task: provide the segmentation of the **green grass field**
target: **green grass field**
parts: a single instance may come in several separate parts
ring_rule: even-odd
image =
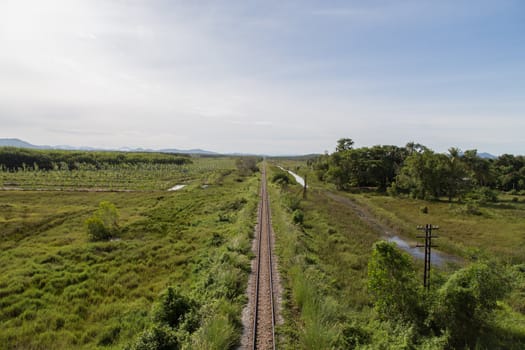
[[[393,227],[397,228],[406,237],[414,239],[418,233],[415,226],[430,223],[440,226],[438,243],[443,250],[467,258],[482,254],[497,257],[507,262],[516,264],[525,262],[525,203],[508,200],[503,196],[503,200],[497,203],[477,206],[474,212],[468,208],[468,204],[454,202],[450,203],[445,201],[429,202],[404,198],[395,198],[382,195],[347,195],[372,209],[375,214]],[[427,208],[428,213],[423,213],[423,207]]]
[[[251,244],[256,217],[259,180],[258,174],[243,176],[237,171],[234,158],[196,158],[191,165],[143,165],[135,169],[116,169],[36,172],[26,171],[2,173],[3,185],[14,183],[23,190],[5,190],[0,192],[0,349],[120,349],[134,346],[142,335],[155,328],[155,310],[164,291],[171,285],[196,305],[196,329],[177,329],[176,336],[182,349],[231,349],[237,346],[241,332],[241,311],[247,300],[245,293],[250,268]],[[296,184],[282,185],[271,182],[269,188],[276,247],[283,286],[283,324],[278,329],[279,349],[411,349],[415,348],[442,349],[432,337],[415,340],[408,329],[387,326],[377,319],[367,287],[367,268],[373,244],[382,236],[350,207],[327,196],[327,191],[336,192],[333,186],[320,182],[304,161],[278,159],[277,163],[308,178],[309,187],[307,199],[302,199],[302,188]],[[416,225],[428,223],[440,226],[439,249],[462,258],[462,264],[433,272],[435,284],[442,283],[452,271],[477,259],[492,259],[514,269],[516,278],[506,298],[499,303],[489,329],[480,343],[480,349],[500,348],[519,349],[525,342],[525,279],[519,272],[525,261],[525,204],[521,197],[501,195],[498,203],[468,207],[466,203],[430,202],[390,197],[372,192],[336,193],[368,209],[374,218],[410,241],[415,241]],[[114,203],[119,212],[119,233],[110,241],[91,242],[84,223],[95,211],[102,200]],[[268,180],[281,171],[271,164],[268,168]],[[177,184],[188,184],[182,190],[171,192],[166,190]],[[417,272],[421,272],[422,262],[415,261]]]
[[[167,286],[174,286],[197,304],[198,330],[180,339],[183,348],[220,348],[238,343],[241,329],[240,320],[242,307],[246,301],[245,290],[250,269],[251,245],[258,198],[258,175],[240,177],[235,170],[233,159],[200,159],[192,165],[184,176],[189,186],[177,192],[155,191],[135,192],[0,191],[0,342],[1,349],[92,349],[97,348],[120,349],[134,342],[139,334],[152,325],[151,309]],[[115,204],[120,214],[120,233],[111,241],[91,242],[83,222],[97,209],[100,201],[109,201]],[[154,178],[154,174],[138,173],[136,178],[124,171],[131,189],[142,188],[142,177]],[[182,182],[177,172],[169,180],[161,179],[145,188],[164,188]],[[24,183],[32,174],[18,173],[17,182]],[[80,182],[79,186],[97,186],[87,174],[88,182]],[[62,186],[62,178],[49,186]],[[50,177],[60,174],[45,174]]]

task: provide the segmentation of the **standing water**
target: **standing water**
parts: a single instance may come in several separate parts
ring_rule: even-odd
[[[295,173],[280,166],[278,166],[281,170],[286,171],[293,176],[297,183],[304,187],[305,186],[305,182],[304,179]],[[308,187],[307,185],[306,187]]]
[[[415,258],[423,260],[425,255],[423,248],[415,247],[410,245],[404,240],[397,236],[387,236],[387,241],[395,243],[399,248],[405,251]],[[437,251],[433,250],[431,254],[431,261],[432,265],[439,266],[443,266],[447,262],[454,261],[453,257],[445,256],[441,253]]]

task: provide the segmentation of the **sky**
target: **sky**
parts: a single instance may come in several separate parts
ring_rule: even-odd
[[[332,152],[338,138],[351,137],[357,147],[381,144],[405,145],[410,140],[444,153],[448,148],[477,149],[481,152],[525,154],[525,0],[434,0],[259,1],[79,0],[0,0],[0,137],[16,137],[35,144],[103,147],[200,148],[216,151],[274,154],[298,154]]]

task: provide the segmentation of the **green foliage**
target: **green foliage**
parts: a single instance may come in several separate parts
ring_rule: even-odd
[[[363,232],[369,232],[365,225],[361,226],[360,222],[352,211],[331,202],[316,191],[311,191],[307,199],[299,200],[295,189],[291,186],[285,189],[275,186],[269,186],[272,209],[272,224],[276,234],[276,246],[279,256],[280,271],[284,289],[283,302],[285,322],[280,331],[282,342],[278,344],[278,348],[289,349],[339,349],[354,348],[351,345],[368,341],[367,333],[363,328],[363,320],[355,321],[351,315],[357,310],[366,309],[369,302],[366,290],[366,273],[367,257],[375,235],[364,235]],[[299,208],[304,214],[302,226],[294,225],[292,213]],[[272,167],[271,172],[278,172],[277,168]]]
[[[21,188],[28,190],[47,190],[92,192],[115,191],[121,192],[153,190],[166,190],[177,184],[186,184],[198,181],[208,184],[214,184],[235,170],[235,160],[231,157],[216,157],[212,158],[194,157],[186,162],[181,163],[148,161],[148,158],[143,162],[116,163],[104,162],[95,165],[88,163],[78,163],[76,167],[71,167],[65,163],[59,166],[53,166],[52,170],[34,169],[28,168],[24,171],[7,171],[0,166],[0,184],[7,187]],[[152,157],[154,160],[155,155],[147,153],[144,157]]]
[[[437,292],[436,302],[431,312],[430,320],[438,330],[446,330],[450,337],[450,341],[453,346],[460,348],[467,346],[474,347],[481,332],[486,328],[497,305],[497,301],[502,299],[508,290],[509,285],[502,270],[497,268],[494,264],[480,263],[475,263],[454,273],[448,280]]]
[[[437,292],[447,281],[449,276],[462,265],[463,261],[441,266],[432,266],[432,289],[424,294],[421,286],[422,262],[408,258],[413,267],[405,270],[415,286],[416,293],[403,286],[391,285],[390,279],[385,279],[384,290],[391,288],[398,293],[413,295],[414,311],[406,299],[399,302],[411,317],[399,317],[397,313],[379,318],[373,316],[378,314],[370,309],[374,301],[371,290],[367,288],[367,265],[371,259],[372,245],[380,236],[375,230],[376,222],[369,223],[351,209],[357,205],[362,206],[375,218],[380,229],[384,232],[382,223],[410,240],[416,234],[415,227],[422,222],[439,223],[442,228],[439,241],[440,250],[477,260],[495,255],[504,261],[524,262],[519,246],[523,246],[523,203],[508,205],[492,205],[481,207],[482,216],[474,217],[458,209],[465,207],[461,202],[451,204],[440,201],[427,202],[403,197],[389,197],[376,194],[338,194],[339,200],[333,200],[333,186],[313,182],[315,190],[310,191],[308,198],[301,200],[300,208],[305,214],[303,226],[294,225],[287,199],[297,196],[292,185],[287,189],[271,186],[272,216],[284,288],[283,301],[285,324],[281,329],[283,342],[279,348],[288,349],[304,348],[367,349],[442,349],[466,349],[464,345],[456,346],[450,331],[439,326],[432,318],[437,307]],[[469,349],[522,349],[525,341],[525,317],[518,311],[524,306],[522,282],[506,289],[513,291],[509,297],[499,299],[496,308],[489,313],[475,343]],[[512,279],[516,281],[525,280],[517,267]],[[289,168],[301,163],[278,160]],[[500,195],[502,202],[511,200],[510,196]],[[427,207],[428,214],[421,213],[421,207]],[[344,196],[354,205],[345,205]],[[479,247],[472,255],[472,247]],[[413,152],[425,152],[423,148]],[[397,266],[392,273],[398,273]]]
[[[475,215],[479,216],[483,214],[478,203],[469,201],[459,208],[459,213],[462,214],[471,215]]]
[[[97,217],[91,217],[86,220],[85,223],[86,226],[91,239],[91,240],[96,241],[103,240],[107,240],[111,238],[111,234],[109,229],[105,225],[101,218]]]
[[[285,186],[293,182],[292,178],[290,176],[287,172],[281,171],[279,172],[278,172],[274,175],[273,176],[271,181],[280,185],[281,186]]]
[[[220,314],[212,314],[207,317],[204,322],[202,327],[194,334],[192,341],[192,348],[196,349],[211,350],[233,349],[237,342],[236,328],[228,318],[226,315]]]
[[[251,244],[258,200],[258,179],[254,176],[239,182],[233,158],[198,158],[190,165],[179,168],[171,165],[162,169],[169,183],[179,183],[179,175],[197,184],[175,193],[144,191],[117,192],[37,191],[0,191],[0,263],[2,270],[0,277],[0,349],[92,349],[104,347],[120,350],[125,345],[146,348],[193,348],[193,335],[203,327],[204,320],[211,315],[227,319],[230,326],[230,339],[236,344],[241,334],[240,320],[246,284],[250,268]],[[119,239],[86,243],[85,222],[104,200],[119,208]],[[175,328],[155,321],[154,314],[160,309],[162,290],[168,285],[176,285],[175,294],[194,304]],[[1,173],[0,175],[21,183],[28,184],[31,179],[49,179],[51,185],[86,175],[89,182],[100,174],[105,182],[106,171],[51,171]],[[111,171],[111,175],[132,188],[143,188],[143,181],[156,181],[146,185],[147,189],[167,189],[166,180],[159,178],[158,167],[136,171],[123,165]],[[225,213],[233,219],[229,222],[217,223],[217,212]],[[221,307],[215,306],[222,296],[228,296]],[[211,246],[214,232],[222,237]],[[201,183],[209,184],[208,188],[202,190]]]
[[[480,187],[475,189],[467,194],[467,198],[471,200],[475,201],[480,204],[493,203],[498,201],[498,195],[496,191],[487,187]]]
[[[449,149],[450,155],[439,154],[427,149],[421,153],[417,152],[413,153],[407,157],[401,170],[396,179],[396,187],[397,191],[409,193],[415,198],[424,199],[437,199],[442,196],[447,196],[450,200],[463,194],[469,187],[469,182],[466,180],[467,176],[466,166],[461,162],[457,149]]]
[[[102,201],[92,217],[88,218],[85,222],[90,238],[94,241],[106,240],[115,236],[119,230],[118,221],[119,215],[115,205],[107,201]]]
[[[149,328],[141,333],[136,341],[130,348],[130,350],[176,350],[180,349],[180,345],[176,335],[176,333],[173,329],[166,325],[160,324],[155,324]]]
[[[237,168],[241,176],[248,176],[254,173],[259,171],[259,169],[257,165],[258,159],[255,157],[238,157],[235,162]]]
[[[368,266],[368,285],[376,310],[381,318],[386,319],[414,323],[422,319],[422,311],[420,303],[422,292],[413,269],[411,257],[397,249],[394,243],[384,241],[380,241],[374,244],[371,257]]]
[[[298,209],[296,209],[292,214],[292,218],[294,223],[300,225],[302,225],[304,220],[304,213],[302,210]]]
[[[188,156],[163,153],[112,152],[106,151],[102,152],[86,151],[46,150],[40,150],[6,147],[0,147],[0,166],[10,171],[25,170],[51,170],[55,169],[70,170],[77,170],[87,165],[100,169],[108,165],[139,164],[175,164],[177,165],[190,164],[191,160]]]
[[[289,193],[283,195],[283,202],[287,209],[292,212],[301,208],[301,198],[294,194]]]
[[[479,345],[480,336],[485,332],[491,332],[493,313],[497,306],[509,289],[509,281],[504,270],[496,264],[479,262],[454,272],[439,289],[423,296],[421,288],[417,286],[410,259],[404,254],[398,251],[393,244],[382,241],[375,244],[369,266],[369,287],[375,307],[382,319],[390,323],[412,325],[412,334],[401,348],[410,348],[418,343],[424,348],[451,348],[455,349],[474,348]],[[433,334],[438,336],[422,340],[417,338],[417,334]]]
[[[337,143],[336,151],[330,155],[326,154],[318,157],[313,166],[318,179],[332,183],[340,190],[347,190],[357,187],[375,187],[382,191],[387,190],[390,195],[408,194],[417,199],[434,200],[444,196],[451,200],[457,198],[461,199],[470,189],[479,187],[516,192],[525,189],[525,157],[505,154],[494,160],[484,159],[479,157],[476,150],[468,150],[463,153],[457,148],[450,148],[447,154],[436,153],[425,146],[411,142],[404,147],[388,146],[380,146],[366,147],[354,149],[352,139],[340,139]],[[494,200],[492,195],[488,201]]]
[[[520,313],[525,314],[525,264],[520,264],[512,267],[510,274],[510,279],[512,282],[513,287],[510,295],[509,302],[511,306],[515,311]]]
[[[395,146],[375,146],[368,148],[352,149],[353,141],[349,139],[340,139],[335,153],[319,157],[318,161],[314,165],[318,178],[326,180],[335,184],[338,189],[348,190],[351,187],[377,187],[383,190],[393,181],[406,156],[406,150]]]
[[[353,148],[354,141],[352,139],[348,138],[342,138],[337,141],[336,152],[342,152],[350,150]]]
[[[173,328],[177,327],[184,319],[187,313],[192,312],[195,306],[193,304],[189,299],[180,294],[180,291],[176,290],[170,286],[161,296],[153,312],[153,320],[158,323],[165,324]]]

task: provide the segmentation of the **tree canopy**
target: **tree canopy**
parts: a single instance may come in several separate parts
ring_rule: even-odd
[[[342,138],[337,141],[335,153],[320,155],[312,164],[319,179],[333,183],[340,190],[348,190],[352,188],[373,187],[381,191],[389,189],[391,194],[406,194],[416,198],[427,199],[436,199],[444,196],[449,199],[462,198],[467,194],[482,188],[505,191],[525,191],[525,157],[505,154],[495,159],[481,158],[475,149],[464,151],[454,147],[449,148],[448,153],[438,153],[421,144],[410,142],[403,147],[388,145],[378,145],[370,147],[353,148],[354,142],[351,138]]]

